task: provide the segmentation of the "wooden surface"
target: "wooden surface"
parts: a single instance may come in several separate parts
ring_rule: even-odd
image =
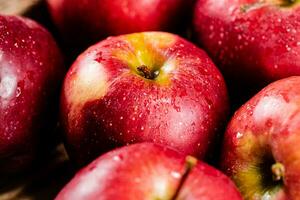
[[[6,178],[0,177],[0,200],[52,200],[66,183],[73,177],[74,171],[70,162],[65,152],[63,145],[59,145],[45,160],[39,163],[30,170],[22,174],[18,175],[14,177]]]
[[[0,12],[1,14],[12,15],[16,14],[17,15],[23,15],[30,11],[32,8],[41,2],[41,0],[0,0]]]

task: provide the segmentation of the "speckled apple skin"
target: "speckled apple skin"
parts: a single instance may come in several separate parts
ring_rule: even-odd
[[[264,161],[263,159],[267,156],[274,157],[274,163],[278,162],[284,165],[285,172],[283,180],[284,186],[274,195],[281,199],[299,199],[300,195],[300,153],[299,149],[300,139],[300,92],[299,88],[300,82],[300,77],[296,76],[273,82],[256,95],[238,110],[234,115],[228,127],[224,137],[225,138],[222,153],[222,167],[226,174],[239,181],[248,181],[241,179],[241,174],[246,170]],[[250,199],[254,196],[249,196],[245,199]],[[262,187],[257,184],[253,187]],[[259,176],[259,174],[253,174],[253,176]]]
[[[61,103],[61,115],[65,130],[66,142],[71,156],[80,163],[89,161],[114,147],[143,141],[154,142],[171,146],[186,154],[191,154],[199,158],[203,158],[222,124],[226,118],[228,109],[228,100],[226,88],[223,78],[206,53],[189,42],[175,35],[161,32],[145,32],[141,33],[111,37],[91,47],[79,56],[68,72],[64,82]],[[144,63],[151,68],[160,67],[160,75],[154,80],[146,79],[136,73],[136,68]]]
[[[36,23],[28,19],[10,16],[0,16],[0,173],[4,173],[8,171],[15,171],[29,165],[34,158],[35,154],[40,151],[37,147],[41,140],[46,140],[49,136],[50,124],[53,126],[57,113],[54,109],[57,109],[59,88],[61,81],[62,83],[64,69],[61,56],[58,48],[53,38],[46,30]],[[47,146],[44,142],[43,146]]]
[[[55,199],[58,200],[68,200],[66,199],[81,200],[85,199],[94,200],[112,200],[116,199],[129,200],[139,200],[172,199],[178,188],[185,172],[185,156],[171,149],[157,145],[148,143],[135,144],[112,151],[98,158],[86,167],[79,171],[75,176],[62,190]],[[241,200],[241,196],[230,179],[220,172],[204,163],[199,161],[193,169],[180,190],[176,199],[187,200],[203,200],[207,199],[220,200]]]
[[[198,0],[196,4],[193,21],[194,25],[195,35],[198,41],[213,59],[232,85],[242,84],[247,85],[243,88],[255,87],[260,89],[267,84],[273,81],[293,75],[300,75],[300,10],[299,1],[295,6],[289,7],[281,7],[275,4],[285,1],[276,1],[268,0],[264,1],[254,0]]]
[[[172,31],[181,29],[189,23],[188,20],[191,14],[192,6],[195,0],[149,0],[145,1],[127,0],[91,0],[87,1],[83,0],[47,0],[48,6],[54,22],[68,41],[84,44],[82,43],[88,43],[90,44],[108,36],[145,31]]]

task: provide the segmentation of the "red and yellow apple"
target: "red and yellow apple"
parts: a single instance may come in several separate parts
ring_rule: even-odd
[[[299,148],[300,142],[300,77],[290,77],[273,83],[269,85],[251,99],[236,112],[229,125],[226,131],[221,164],[223,169],[236,183],[243,195],[245,199],[273,199],[284,200],[289,199],[298,200],[300,197],[300,152]]]
[[[127,200],[141,200],[152,199],[173,200],[177,199],[184,200],[240,200],[242,199],[237,189],[230,179],[217,170],[202,162],[192,157],[186,157],[176,151],[158,145],[147,143],[136,144],[121,148],[108,153],[100,157],[83,169],[79,171],[76,175],[62,190],[55,199],[58,200],[82,200],[86,199],[93,200],[114,200],[118,199]]]
[[[184,153],[203,158],[226,117],[228,106],[226,87],[223,78],[206,53],[189,42],[175,35],[162,32],[144,32],[140,33],[111,37],[91,47],[78,57],[67,74],[64,83],[61,101],[61,115],[65,132],[66,142],[70,155],[80,163],[85,163],[95,158],[100,154],[115,147],[137,142],[150,141],[174,147]]]
[[[209,54],[224,73],[225,77],[228,77],[228,84],[234,86],[244,84],[242,90],[247,90],[250,88],[258,89],[273,81],[293,75],[300,75],[300,0],[198,0],[195,10],[194,23],[195,35],[199,42]]]
[[[59,98],[59,87],[62,81],[64,69],[61,56],[57,46],[51,35],[42,27],[33,21],[25,18],[9,16],[0,16],[0,117],[0,173],[14,172],[29,165],[37,154],[41,152],[40,146],[46,147],[49,143],[50,133],[56,121]]]

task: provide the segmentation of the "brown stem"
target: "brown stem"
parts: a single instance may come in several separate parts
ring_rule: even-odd
[[[266,0],[268,3],[268,1],[274,3],[278,4],[280,6],[291,6],[296,3],[300,1],[298,0]]]
[[[159,75],[159,71],[155,70],[156,71],[151,71],[146,65],[142,65],[138,67],[137,66],[137,71],[141,73],[140,74],[145,78],[148,79],[153,80]]]
[[[186,158],[185,165],[185,170],[182,176],[176,191],[172,198],[169,200],[175,200],[177,199],[180,192],[183,186],[183,185],[188,177],[188,176],[193,168],[194,168],[197,163],[197,159],[191,156],[187,156]]]

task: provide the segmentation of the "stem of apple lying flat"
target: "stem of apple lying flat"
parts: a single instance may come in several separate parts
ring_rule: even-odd
[[[275,3],[279,5],[279,6],[283,6],[286,7],[291,6],[297,3],[299,3],[299,0],[266,0],[269,1],[273,1],[273,3]]]
[[[179,195],[182,188],[185,182],[188,177],[188,176],[192,169],[196,166],[197,162],[197,159],[191,156],[187,156],[186,158],[185,165],[185,169],[178,186],[176,191],[173,196],[170,200],[175,200],[178,198],[178,194]]]
[[[137,70],[141,75],[142,76],[147,79],[153,80],[159,75],[159,71],[157,70],[152,71],[145,65],[140,65],[142,66],[138,66],[137,69]]]
[[[279,181],[283,179],[284,177],[285,169],[283,165],[284,164],[278,163],[276,163],[272,165],[271,168],[273,175],[273,180],[275,181]]]

